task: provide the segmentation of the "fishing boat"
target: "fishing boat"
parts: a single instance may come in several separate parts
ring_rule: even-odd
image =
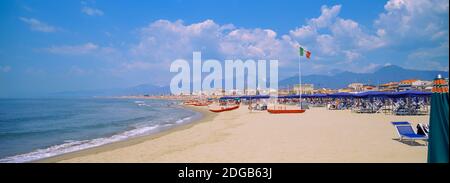
[[[274,107],[276,106],[272,107],[270,107],[266,110],[270,113],[273,114],[277,114],[294,113],[303,113],[307,110],[304,109],[295,107],[296,108],[286,108],[286,106],[283,107],[281,106]]]
[[[183,104],[186,105],[196,105],[197,103],[197,101],[193,100],[187,100],[189,101],[184,101]]]
[[[236,106],[218,106],[218,108],[210,108],[209,110],[212,112],[221,112],[234,110],[239,108],[239,105],[234,105]]]
[[[211,104],[213,102],[207,101],[205,102],[197,102],[191,105],[196,106],[207,106]]]

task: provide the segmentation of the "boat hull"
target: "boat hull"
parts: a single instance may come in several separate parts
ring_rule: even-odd
[[[210,104],[206,103],[195,103],[197,104],[193,104],[193,106],[207,106]]]
[[[303,109],[298,109],[284,110],[268,109],[267,111],[272,114],[278,114],[293,113],[303,113],[306,111]]]
[[[186,101],[182,103],[185,105],[194,105],[197,103],[193,101]]]
[[[207,106],[211,104],[211,102],[199,102],[192,105],[196,106]]]
[[[234,110],[239,108],[239,104],[238,106],[229,107],[225,107],[220,109],[208,109],[212,112],[217,112],[215,113],[220,112],[229,111]]]

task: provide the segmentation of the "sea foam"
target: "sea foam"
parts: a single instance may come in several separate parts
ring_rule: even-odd
[[[20,163],[34,161],[59,155],[63,154],[77,151],[90,148],[96,147],[107,144],[122,141],[131,138],[149,134],[167,129],[177,124],[182,124],[190,121],[194,118],[190,117],[185,117],[187,118],[180,119],[175,122],[175,124],[170,124],[147,126],[137,128],[120,133],[113,135],[109,137],[105,137],[88,140],[66,140],[65,143],[48,147],[49,148],[38,149],[29,153],[21,154],[0,159],[0,163]]]

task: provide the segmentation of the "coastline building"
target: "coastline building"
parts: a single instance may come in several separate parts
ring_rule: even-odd
[[[300,90],[301,89],[302,94],[313,94],[314,92],[314,84],[300,84],[302,85],[297,84],[295,85],[294,85],[293,89],[295,93],[298,93]]]
[[[338,91],[339,93],[344,92],[348,93],[355,92],[355,90],[353,88],[347,87],[345,88],[338,89]]]
[[[412,83],[412,89],[422,91],[431,91],[433,86],[433,82],[431,81],[417,80]]]
[[[224,91],[222,88],[215,88],[215,89],[204,91],[202,93],[203,95],[212,96],[223,96],[225,92]]]
[[[373,85],[361,83],[351,83],[347,85],[347,87],[338,89],[322,88],[315,89],[314,84],[310,84],[306,83],[300,85],[298,84],[291,86],[284,87],[276,89],[267,88],[261,89],[260,88],[239,90],[240,89],[225,90],[222,88],[218,88],[207,91],[187,93],[180,93],[179,96],[208,96],[212,97],[229,96],[256,95],[287,95],[298,94],[300,88],[303,94],[329,94],[341,92],[352,93],[371,91],[396,92],[411,90],[415,90],[422,91],[431,92],[433,85],[432,81],[412,79],[408,79],[397,82],[390,82],[378,85]],[[448,86],[448,78],[445,78],[445,85]]]
[[[246,89],[245,91],[245,95],[256,95],[257,91],[257,89]]]
[[[330,94],[335,93],[338,91],[336,90],[335,90],[327,88],[322,88],[315,90],[314,93],[325,94]]]
[[[225,91],[225,95],[229,95],[233,96],[238,95],[244,95],[244,91],[242,90],[236,89],[233,89]]]
[[[358,92],[363,91],[364,84],[362,83],[352,83],[348,85],[348,88],[353,88],[354,91]]]
[[[362,87],[362,91],[377,91],[378,89],[376,86],[372,85],[365,85]]]
[[[288,88],[279,88],[278,93],[278,95],[287,95],[291,94],[291,90]]]
[[[404,80],[400,81],[398,87],[398,91],[404,91],[411,90],[413,89],[412,85],[414,85],[412,84],[418,80],[414,79],[407,79],[409,80]]]
[[[257,89],[257,92],[254,94],[263,95],[269,95],[270,93],[270,89],[266,88],[262,89]]]
[[[394,92],[398,91],[398,89],[399,83],[397,82],[390,82],[388,83],[382,84],[378,86],[378,90],[381,91],[390,92]]]

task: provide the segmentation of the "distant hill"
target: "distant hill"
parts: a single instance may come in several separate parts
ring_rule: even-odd
[[[166,94],[170,93],[170,89],[169,86],[157,86],[150,84],[143,84],[132,87],[126,88],[107,89],[95,90],[71,91],[59,92],[52,94],[53,96],[70,97],[80,97],[101,96],[114,96],[135,95],[139,95],[148,94],[155,95]]]
[[[310,83],[315,85],[315,88],[341,88],[345,87],[349,84],[355,82],[370,84],[376,85],[393,81],[398,81],[408,79],[433,80],[439,73],[444,77],[448,77],[448,72],[442,71],[423,71],[406,69],[393,65],[383,67],[372,73],[355,73],[346,71],[337,73],[333,75],[308,75],[302,77],[302,83]],[[284,79],[279,82],[279,87],[286,87],[290,85],[298,84],[298,75]]]
[[[440,71],[424,71],[404,69],[398,66],[391,65],[383,67],[373,73],[356,73],[345,71],[338,71],[333,75],[308,75],[302,77],[302,83],[311,83],[315,85],[315,88],[341,88],[345,87],[350,83],[357,82],[376,85],[393,81],[398,81],[406,79],[410,79],[433,80],[439,73],[444,77],[448,77],[448,72]],[[112,96],[135,95],[141,95],[148,94],[153,95],[170,94],[170,86],[157,86],[150,84],[142,84],[133,87],[113,89],[93,90],[60,92],[52,94],[52,96],[86,97],[95,96]],[[279,83],[279,88],[290,86],[298,83],[298,75],[281,80]],[[192,82],[191,87],[192,89]]]

